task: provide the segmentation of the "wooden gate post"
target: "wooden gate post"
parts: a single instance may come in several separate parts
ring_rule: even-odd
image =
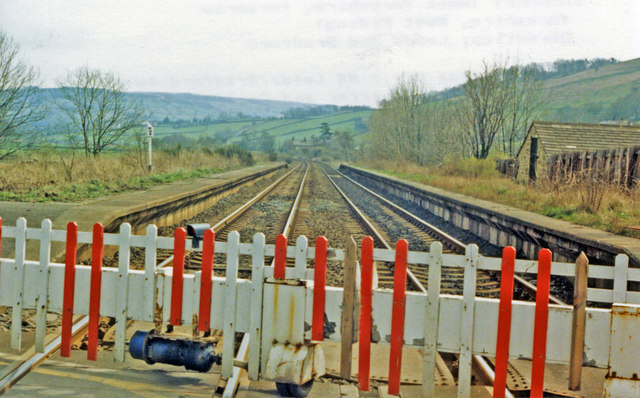
[[[356,315],[355,310],[358,306],[356,302],[358,300],[356,292],[356,254],[357,246],[353,238],[349,236],[346,243],[344,270],[344,290],[342,308],[341,331],[341,345],[340,368],[340,374],[343,379],[347,380],[351,380],[352,358],[352,348],[355,336],[357,335],[355,330],[356,324],[355,319],[360,318]]]

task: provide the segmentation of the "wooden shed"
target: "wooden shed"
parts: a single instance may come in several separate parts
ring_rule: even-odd
[[[587,151],[640,145],[640,126],[602,124],[568,123],[535,121],[531,125],[523,143],[516,156],[518,167],[517,180],[525,180],[534,174],[534,178],[545,174],[548,160],[553,155],[568,152]],[[531,170],[532,165],[535,171]]]

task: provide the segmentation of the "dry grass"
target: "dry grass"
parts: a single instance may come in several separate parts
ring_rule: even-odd
[[[534,184],[519,183],[492,171],[470,173],[460,175],[459,168],[450,163],[442,167],[434,168],[394,164],[390,162],[376,161],[363,165],[395,176],[478,198],[511,206],[552,217],[618,234],[640,238],[640,232],[633,230],[630,226],[640,226],[640,186],[630,190],[606,184],[585,182],[560,183],[547,181],[539,181]],[[483,166],[482,170],[490,170]]]
[[[157,151],[153,154],[153,170],[150,174],[146,169],[146,158],[141,159],[132,152],[108,153],[95,157],[86,157],[80,153],[73,154],[69,151],[62,153],[51,150],[26,153],[0,162],[0,199],[8,200],[41,201],[49,200],[64,201],[80,200],[119,191],[144,188],[156,184],[240,168],[247,166],[235,157],[227,158],[209,150],[183,150],[169,152]]]

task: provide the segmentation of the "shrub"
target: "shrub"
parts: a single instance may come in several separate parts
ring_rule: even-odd
[[[471,178],[479,178],[477,177],[488,178],[500,176],[496,168],[495,159],[486,159],[466,158],[462,159],[458,158],[456,159],[449,159],[445,162],[443,171],[445,175],[457,176]]]
[[[234,144],[217,147],[214,152],[228,159],[235,157],[244,165],[250,166],[256,163],[251,152],[245,148]]]

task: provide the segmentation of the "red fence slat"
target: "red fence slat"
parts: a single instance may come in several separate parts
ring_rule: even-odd
[[[211,329],[210,324],[211,302],[212,286],[213,264],[215,248],[215,232],[211,229],[204,230],[203,239],[202,261],[201,270],[201,281],[199,307],[198,330],[203,332],[207,332]]]
[[[311,339],[317,341],[322,341],[324,338],[324,327],[326,275],[327,252],[328,244],[327,237],[321,236],[316,239],[315,250],[314,285],[313,309],[312,320],[312,335]]]
[[[399,395],[404,329],[405,307],[406,272],[407,262],[408,244],[406,240],[400,239],[396,245],[393,300],[390,351],[388,393],[394,395]]]
[[[97,360],[98,334],[101,288],[101,272],[103,256],[103,246],[104,228],[100,223],[96,223],[93,228],[92,252],[90,290],[89,307],[89,322],[88,327],[87,356],[88,360]]]
[[[550,287],[550,273],[552,254],[549,249],[543,249],[539,251],[538,260],[538,268],[534,331],[532,367],[531,384],[531,397],[543,397],[543,392],[547,333],[548,319],[548,310]]]
[[[361,391],[369,391],[370,362],[371,324],[372,298],[373,270],[373,238],[369,236],[363,239],[361,247],[361,277],[359,338],[359,348],[358,371],[359,387]]]
[[[516,250],[512,247],[504,247],[501,268],[500,298],[495,362],[495,373],[493,393],[493,398],[502,398],[505,396],[509,350],[513,295],[514,279],[514,270]]]
[[[185,246],[186,232],[184,228],[176,228],[174,235],[174,251],[172,283],[170,318],[170,324],[174,326],[181,325],[182,311],[183,287],[183,279],[185,255]]]
[[[60,356],[69,358],[71,350],[71,338],[74,300],[75,278],[75,271],[78,225],[74,222],[69,222],[67,226],[66,244],[65,265],[63,299],[62,322]]]
[[[285,235],[281,234],[276,237],[275,253],[274,264],[274,278],[279,280],[285,279],[286,271],[286,259],[287,243],[287,239]]]

